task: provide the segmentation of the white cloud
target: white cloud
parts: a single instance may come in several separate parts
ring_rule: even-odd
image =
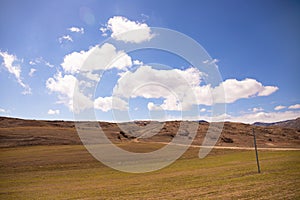
[[[275,111],[280,110],[281,110],[287,107],[285,106],[279,105],[275,107],[274,110],[277,110]]]
[[[100,27],[100,29],[99,30],[103,33],[101,34],[103,37],[107,37],[109,35],[107,34],[108,28],[104,27]]]
[[[76,84],[77,80],[75,76],[71,75],[65,75],[63,76],[61,72],[58,72],[53,78],[49,78],[46,82],[46,88],[51,92],[55,92],[59,94],[58,97],[59,101],[56,103],[61,103],[67,106],[71,111],[78,112],[85,109],[90,108],[94,105],[90,98],[83,94],[82,92]],[[74,99],[78,100],[77,101],[76,103],[76,107],[74,107]],[[90,85],[86,85],[87,87]]]
[[[37,64],[33,61],[30,61],[29,64],[31,65],[35,65]]]
[[[161,110],[162,108],[156,105],[152,102],[149,102],[147,105],[148,110]]]
[[[108,20],[106,27],[101,27],[100,30],[103,34],[107,34],[107,31],[111,31],[111,37],[117,40],[134,43],[140,43],[145,41],[149,41],[150,39],[154,37],[149,26],[147,24],[138,22],[136,21],[131,21],[128,19],[124,17],[120,16],[114,16]]]
[[[214,103],[232,103],[239,99],[260,96],[260,93],[269,94],[272,92],[264,92],[272,87],[272,91],[276,91],[277,87],[270,86],[265,86],[253,79],[247,79],[240,81],[233,79],[226,80],[216,87],[212,89],[211,85],[201,85],[203,74],[197,69],[192,67],[185,70],[174,69],[170,70],[160,70],[154,69],[150,66],[141,66],[134,72],[128,71],[122,74],[114,90],[114,94],[126,98],[133,98],[137,97],[152,98],[160,98],[164,99],[162,105],[156,105],[150,101],[148,104],[148,109],[153,110],[161,109],[168,110],[189,110],[192,105],[206,105],[210,106]],[[221,96],[223,88],[225,91],[225,98]],[[214,99],[212,99],[212,94],[214,94]]]
[[[256,107],[252,109],[252,112],[257,112],[265,110],[264,109],[260,107]]]
[[[84,29],[83,28],[75,27],[72,27],[68,28],[69,31],[79,33],[84,34]]]
[[[53,65],[47,61],[42,57],[37,57],[39,58],[35,58],[35,59],[30,61],[29,64],[32,65],[42,64],[47,66],[51,68],[52,68],[55,66]]]
[[[111,109],[126,110],[128,106],[127,102],[117,97],[99,97],[93,101],[91,99],[91,95],[85,95],[83,90],[87,88],[93,87],[93,82],[87,82],[89,81],[80,80],[76,88],[76,82],[78,81],[75,76],[71,75],[64,75],[64,77],[60,71],[53,78],[49,78],[46,82],[46,86],[49,91],[58,93],[58,99],[57,103],[61,103],[67,106],[69,110],[78,113],[83,110],[91,108],[94,106],[94,108],[106,112]],[[78,100],[75,105],[74,100]]]
[[[5,109],[1,108],[0,109],[0,113],[6,113],[7,111]]]
[[[260,91],[258,92],[258,96],[268,96],[273,93],[276,92],[279,88],[275,86],[262,86],[261,88],[260,86]]]
[[[215,64],[220,61],[217,59],[213,59],[211,60],[206,60],[202,62],[205,64]]]
[[[174,96],[171,95],[164,99],[163,104],[159,105],[152,103],[154,102],[149,102],[147,106],[149,110],[166,110],[179,111],[183,110],[182,108],[182,102],[181,102]],[[190,105],[186,105],[186,108],[184,110],[187,110]]]
[[[72,75],[66,75],[62,76],[62,72],[61,74],[60,72],[53,77],[55,78],[49,78],[46,82],[46,86],[49,90],[53,92],[57,92],[61,94],[65,95],[69,97],[73,97],[74,89],[76,81],[76,78]]]
[[[278,90],[278,87],[274,86],[264,86],[259,82],[254,79],[250,79],[248,78],[240,81],[235,79],[228,79],[221,83],[221,85],[215,88],[214,91],[217,97],[216,102],[222,103],[223,102],[228,103],[232,103],[239,99],[245,98],[249,98],[257,96],[267,96]],[[217,94],[221,92],[218,91],[223,90],[224,87],[225,95],[225,102],[222,97],[218,97]]]
[[[31,88],[22,81],[21,74],[21,66],[17,64],[13,64],[17,61],[18,61],[17,57],[14,55],[9,54],[6,52],[4,52],[0,51],[0,56],[4,57],[3,58],[3,62],[2,65],[7,69],[9,73],[13,74],[17,80],[17,81],[24,89],[23,94],[31,94]]]
[[[296,105],[292,105],[287,108],[289,109],[300,109],[300,104],[294,104]]]
[[[31,77],[33,77],[33,76],[36,71],[36,69],[35,68],[31,68],[29,74],[27,74]]]
[[[99,47],[98,45],[93,47],[87,51],[74,52],[65,56],[62,64],[61,65],[65,72],[71,73],[75,73],[81,71],[105,70],[107,69],[116,68],[121,70],[125,70],[128,67],[132,66],[132,62],[131,57],[126,54],[125,52],[121,51],[117,51],[115,47],[112,44],[106,43]]]
[[[52,68],[55,66],[50,63],[46,61],[44,64],[49,67]]]
[[[60,114],[60,110],[56,109],[56,110],[49,109],[48,112],[49,115],[56,115]]]
[[[154,69],[150,66],[141,66],[134,72],[129,71],[122,74],[114,90],[114,94],[126,98],[144,97],[145,98],[163,98],[164,100],[163,104],[159,106],[163,109],[168,110],[180,110],[182,106],[184,109],[188,109],[196,100],[194,95],[193,88],[197,87],[200,83],[202,74],[200,71],[195,68],[191,68],[184,70],[175,69],[169,70],[158,70]],[[148,108],[159,109],[150,102],[150,104],[148,104]],[[180,105],[182,101],[183,105]]]
[[[139,60],[134,60],[133,63],[135,65],[139,65],[139,66],[143,65],[143,62]]]
[[[88,53],[84,51],[79,51],[81,52],[72,52],[72,53],[65,56],[64,59],[63,63],[61,65],[63,69],[65,72],[74,73],[79,71],[82,66],[83,63],[88,56]]]
[[[227,121],[231,121],[247,123],[262,122],[268,122],[266,123],[282,121],[287,120],[294,119],[300,116],[300,112],[286,111],[284,112],[260,112],[248,114],[237,116],[227,116],[225,120]]]
[[[77,88],[76,89],[76,93],[75,91],[73,99],[70,99],[69,104],[70,109],[76,113],[80,113],[78,112],[88,109],[93,108],[93,100],[92,102],[90,95],[89,97],[87,96]],[[75,100],[76,102],[73,101]]]
[[[17,79],[21,79],[20,78],[21,69],[19,65],[13,65],[13,64],[17,59],[17,57],[13,55],[11,55],[6,52],[0,52],[0,54],[3,58],[4,62],[2,63],[10,73],[14,75]]]
[[[98,97],[94,102],[94,108],[97,109],[101,110],[105,112],[106,112],[113,109],[122,110],[124,111],[128,109],[128,103],[125,101],[119,98],[115,97]]]
[[[87,78],[93,81],[94,81],[98,82],[100,79],[100,74],[90,72],[90,71],[86,72],[81,72],[81,74],[85,76]]]
[[[84,89],[91,88],[95,86],[95,83],[93,82],[82,80],[81,79],[78,83],[80,88],[82,89],[80,90]]]
[[[58,38],[59,43],[61,44],[67,42],[73,42],[73,37],[72,39],[71,35],[67,34],[65,35],[64,35]],[[77,33],[84,34],[84,30],[83,28],[75,27],[71,27],[66,30],[68,30],[73,33]]]
[[[205,112],[206,110],[207,109],[204,108],[200,109],[200,112]]]
[[[171,120],[169,119],[176,120],[203,120],[211,122],[222,122],[227,121],[244,123],[251,124],[257,122],[262,122],[269,123],[282,121],[294,119],[298,118],[300,115],[300,111],[286,111],[284,112],[260,112],[244,114],[236,116],[227,114],[226,113],[221,115],[211,116],[206,115],[194,116],[179,116],[169,115],[162,119],[160,120]]]
[[[49,78],[46,82],[46,87],[52,92],[56,92],[59,94],[58,99],[59,97],[59,102],[57,103],[62,103],[66,105],[69,109],[69,110],[73,110],[73,99],[74,89],[76,81],[76,78],[72,75],[68,75],[62,76],[62,74],[61,73],[57,73],[53,78]]]
[[[73,40],[71,36],[69,35],[64,35],[58,39],[60,44],[64,42],[64,41],[68,41],[73,42]]]

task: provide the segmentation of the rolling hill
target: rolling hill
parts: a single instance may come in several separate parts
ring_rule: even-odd
[[[33,145],[61,145],[82,144],[76,130],[74,122],[70,121],[56,121],[34,120],[27,120],[14,118],[0,117],[0,147],[32,146]],[[217,143],[218,146],[226,146],[249,147],[253,147],[253,139],[252,128],[257,136],[258,147],[300,147],[300,130],[297,128],[299,123],[299,119],[269,124],[261,124],[255,123],[254,125],[239,123],[225,122],[222,132]],[[168,142],[172,140],[176,134],[181,124],[181,121],[155,122],[138,121],[119,124],[104,122],[99,122],[99,124],[108,138],[114,143],[138,142]],[[188,123],[199,123],[197,134],[193,140],[193,144],[197,145],[201,145],[207,131],[211,124],[204,121]],[[188,132],[181,133],[183,138],[191,139]],[[82,124],[88,125],[89,122],[79,122]],[[141,134],[145,137],[138,138]],[[161,127],[158,131],[155,127]]]

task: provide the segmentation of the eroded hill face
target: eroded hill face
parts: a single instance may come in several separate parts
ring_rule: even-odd
[[[62,121],[25,120],[20,119],[0,117],[0,147],[11,147],[37,145],[59,145],[82,144],[76,130],[74,122]],[[217,144],[219,146],[228,146],[249,147],[253,147],[253,139],[252,130],[254,130],[257,136],[257,142],[259,147],[300,147],[300,130],[293,128],[288,128],[276,126],[257,126],[239,123],[225,122],[223,129]],[[141,121],[119,124],[103,122],[98,123],[106,135],[113,143],[140,142],[170,142],[176,134],[181,124],[181,121],[161,122],[154,122]],[[206,122],[201,121],[188,123],[197,123],[198,127],[197,134],[192,143],[196,145],[201,145],[206,134],[210,124]],[[192,140],[189,131],[181,131],[180,135],[183,139]],[[80,122],[88,125],[89,122]]]

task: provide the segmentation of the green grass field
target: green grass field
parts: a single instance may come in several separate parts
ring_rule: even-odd
[[[133,174],[116,171],[105,166],[96,160],[80,145],[66,145],[64,146],[40,146],[9,148],[1,149],[0,159],[1,163],[0,168],[1,172],[0,199],[300,199],[300,151],[260,151],[259,155],[261,164],[262,174],[257,173],[254,151],[220,150],[215,150],[203,159],[197,158],[199,148],[190,148],[181,158],[171,165],[158,171],[141,174]],[[153,144],[140,144],[135,147],[139,151],[154,149]],[[127,146],[123,148],[132,148]]]

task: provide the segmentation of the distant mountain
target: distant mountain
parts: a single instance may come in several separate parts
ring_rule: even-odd
[[[299,129],[300,131],[300,116],[299,118],[291,120],[282,121],[278,122],[270,123],[257,122],[253,123],[253,125],[258,126],[277,126],[286,128],[290,128]]]

